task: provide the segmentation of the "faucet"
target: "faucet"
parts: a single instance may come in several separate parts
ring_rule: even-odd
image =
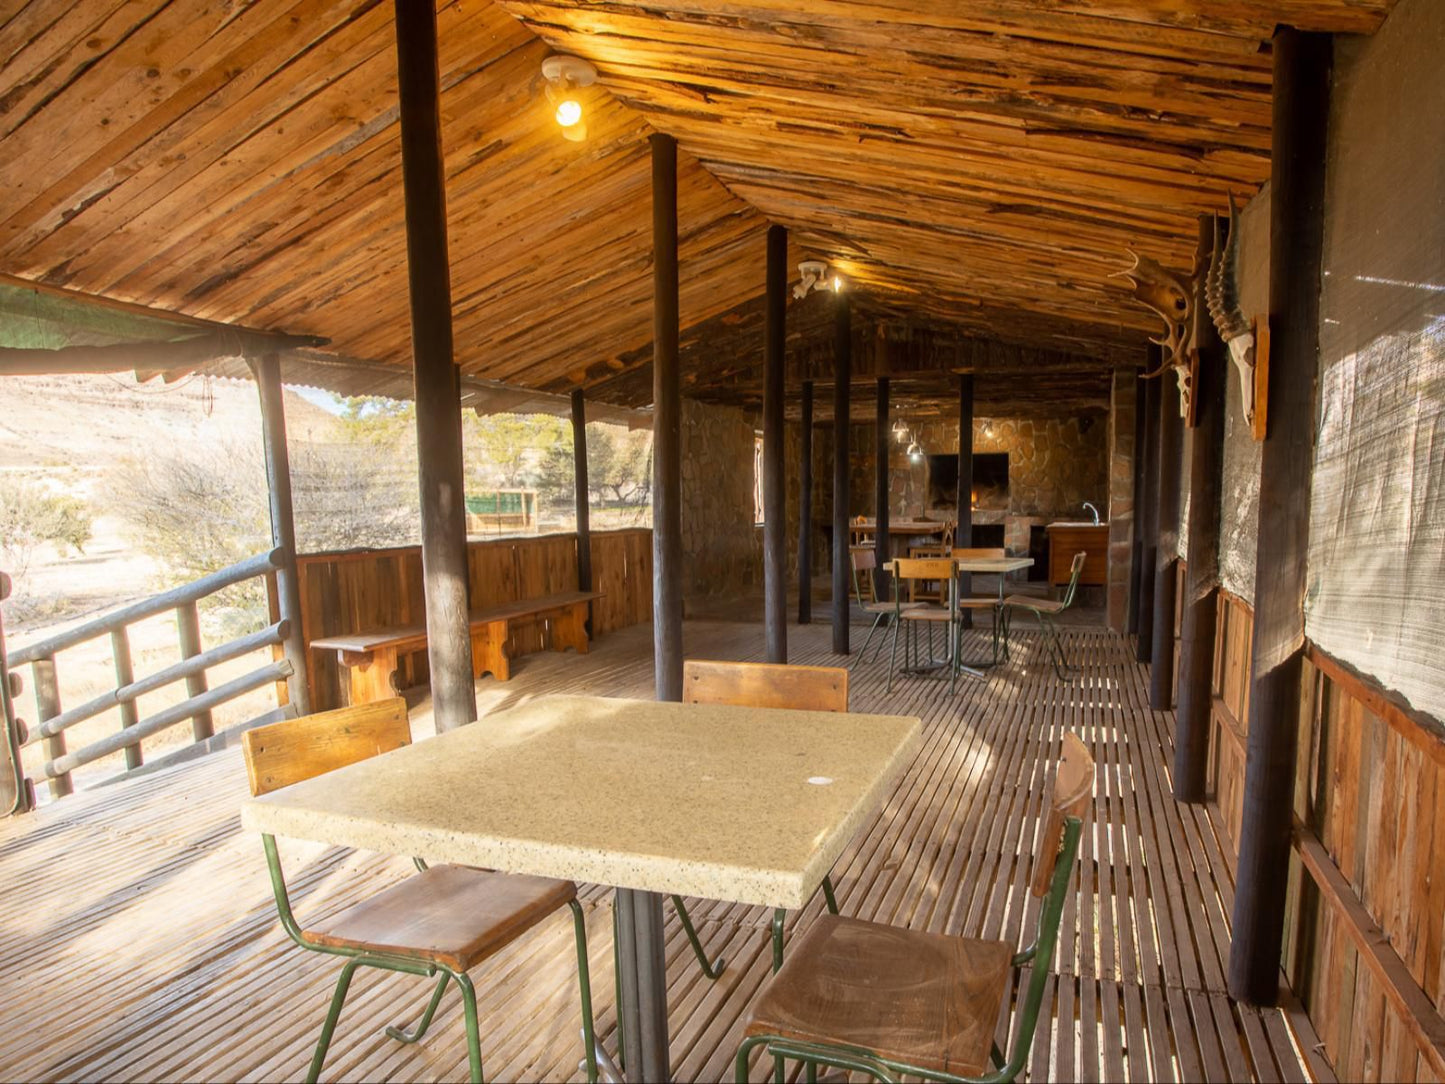
[[[1084,502],[1083,507],[1087,508],[1093,515],[1093,525],[1097,526],[1101,524],[1100,515],[1096,507],[1091,502]]]

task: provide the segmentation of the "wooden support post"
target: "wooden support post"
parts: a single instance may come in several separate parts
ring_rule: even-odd
[[[1158,545],[1158,488],[1160,452],[1160,378],[1145,381],[1145,452],[1147,459],[1144,466],[1142,550],[1139,577],[1138,612],[1138,630],[1136,642],[1136,661],[1148,664],[1152,658],[1155,609],[1154,598]],[[1159,350],[1150,346],[1150,369],[1157,364]]]
[[[270,519],[273,546],[281,550],[280,565],[275,575],[279,619],[288,625],[288,634],[282,644],[283,656],[291,663],[292,671],[286,682],[287,700],[298,716],[309,714],[308,670],[303,635],[296,559],[297,554],[291,481],[279,355],[268,354],[248,359],[257,383],[260,402],[263,444],[268,485]]]
[[[126,627],[122,625],[112,630],[110,637],[117,688],[123,688],[132,684],[135,679],[129,639]],[[122,729],[130,729],[140,722],[137,704],[132,700],[121,702],[118,706]],[[124,747],[124,756],[127,771],[143,766],[143,755],[141,747],[138,743]]]
[[[571,393],[571,417],[574,454],[574,488],[576,519],[578,591],[592,591],[593,578],[590,530],[590,514],[586,427],[586,411],[583,390],[577,389]],[[592,608],[589,602],[586,629],[589,638],[592,633]]]
[[[36,704],[38,725],[61,714],[62,710],[54,656],[48,656],[35,660],[32,664],[32,679]],[[62,732],[44,739],[44,748],[47,761],[58,761],[67,755],[65,734]],[[69,773],[65,772],[52,777],[49,781],[50,797],[57,799],[73,793],[73,782]]]
[[[974,376],[969,373],[959,375],[959,408],[956,500],[957,504],[956,547],[967,548],[973,545],[972,523],[973,451],[974,393]],[[958,591],[961,597],[972,596],[972,573],[962,572],[959,576]],[[965,609],[960,616],[965,627],[973,627],[973,617],[971,609]]]
[[[1173,705],[1173,687],[1177,593],[1177,573],[1184,425],[1180,410],[1181,398],[1176,378],[1170,373],[1155,382],[1160,384],[1158,483],[1155,526],[1157,546],[1154,570],[1154,616],[1152,624],[1151,677],[1150,699],[1153,710],[1169,710]]]
[[[190,659],[202,653],[202,644],[197,604],[193,601],[177,607],[176,614],[180,652],[183,659]],[[197,742],[210,738],[214,732],[213,716],[209,709],[197,713],[192,720],[193,739]],[[203,668],[185,678],[188,698],[194,698],[208,691],[208,679]],[[299,680],[305,688],[305,675],[303,670]]]
[[[784,396],[784,362],[787,274],[787,230],[774,224],[768,228],[766,248],[766,317],[763,383],[763,544],[765,597],[764,604],[766,652],[769,663],[786,664],[788,657],[786,618],[786,544],[787,540]]]
[[[679,332],[676,145],[673,137],[660,133],[651,134],[654,266],[653,388],[654,416],[653,546],[654,550],[654,642],[656,698],[665,702],[682,700],[682,597],[680,385],[678,350]]]
[[[1324,190],[1332,55],[1332,36],[1282,28],[1274,34],[1271,202],[1270,349],[1267,431],[1261,453],[1256,589],[1246,766],[1229,969],[1229,993],[1237,999],[1267,1005],[1277,998],[1289,862],[1296,739],[1298,725],[1316,385],[1318,378],[1319,297],[1322,271]]]
[[[801,418],[801,467],[799,515],[798,559],[797,564],[799,585],[798,624],[811,624],[812,580],[812,513],[813,467],[813,406],[814,386],[812,381],[805,381],[802,387]]]
[[[1135,377],[1135,409],[1133,479],[1133,520],[1131,530],[1131,563],[1129,577],[1129,595],[1127,607],[1126,634],[1133,636],[1139,634],[1142,594],[1142,577],[1145,543],[1144,539],[1146,509],[1149,499],[1147,495],[1146,462],[1150,454],[1146,441],[1147,391],[1142,377]]]
[[[850,511],[849,440],[851,363],[851,324],[849,300],[845,293],[834,297],[835,319],[834,356],[835,363],[833,437],[833,527],[832,550],[833,652],[847,655],[850,651],[850,566],[849,529]]]
[[[890,386],[888,377],[879,377],[877,381],[876,395],[875,430],[876,487],[875,500],[875,552],[878,564],[873,573],[877,597],[883,599],[892,597],[891,577],[882,565],[892,557],[889,502],[890,468],[889,462],[890,452]]]
[[[469,601],[459,371],[454,362],[435,6],[394,0],[400,97],[400,122],[420,484],[422,554],[429,664],[434,718],[438,732],[459,728],[477,718],[468,619]]]
[[[1202,276],[1195,295],[1195,342],[1198,360],[1194,388],[1196,423],[1188,432],[1190,443],[1190,494],[1185,595],[1181,628],[1179,681],[1173,782],[1176,801],[1203,802],[1206,798],[1208,747],[1212,702],[1212,681],[1218,597],[1218,561],[1226,391],[1229,363],[1205,305]],[[1211,258],[1217,219],[1214,215],[1200,215],[1196,266],[1207,267]]]

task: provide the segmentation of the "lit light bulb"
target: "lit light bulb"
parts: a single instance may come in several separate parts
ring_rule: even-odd
[[[580,103],[573,99],[566,99],[558,104],[555,115],[556,122],[563,128],[571,128],[581,120],[583,111]]]
[[[841,276],[835,275],[832,284],[833,291],[836,293],[841,293],[843,288],[843,281]]]

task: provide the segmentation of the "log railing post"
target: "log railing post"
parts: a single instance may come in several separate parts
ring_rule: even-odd
[[[1229,967],[1229,993],[1236,999],[1267,1005],[1277,999],[1290,857],[1294,770],[1299,712],[1316,391],[1318,376],[1326,158],[1332,58],[1332,36],[1281,28],[1274,36],[1270,264],[1270,338],[1266,431],[1261,451],[1255,609],[1251,655],[1252,676],[1243,803]]]
[[[134,683],[133,663],[127,627],[123,625],[113,630],[110,635],[117,688],[123,688]],[[140,722],[137,704],[133,701],[123,701],[118,706],[123,730],[132,728]],[[127,770],[132,770],[143,765],[143,755],[140,743],[125,746],[124,755]]]
[[[786,573],[786,469],[784,449],[785,403],[784,357],[787,277],[787,230],[774,224],[767,230],[766,253],[766,313],[763,385],[763,537],[765,641],[768,662],[785,665],[788,658],[786,615],[787,578]]]
[[[850,440],[851,324],[849,300],[845,293],[835,296],[834,350],[833,487],[832,588],[833,616],[832,643],[834,653],[847,655],[850,651],[850,580],[851,576],[849,539],[850,503]]]
[[[812,528],[813,452],[813,406],[814,386],[812,381],[805,381],[802,386],[801,417],[801,466],[797,570],[799,585],[798,624],[811,624],[812,582]]]
[[[1195,295],[1197,364],[1194,391],[1196,410],[1195,424],[1189,429],[1191,474],[1184,609],[1181,624],[1179,681],[1175,741],[1174,796],[1178,801],[1201,802],[1206,798],[1208,746],[1212,704],[1212,683],[1218,596],[1218,560],[1227,370],[1223,347],[1208,315],[1201,282]],[[1212,254],[1217,218],[1213,215],[1200,215],[1196,266],[1207,267]]]
[[[198,609],[195,601],[180,606],[176,611],[177,627],[181,657],[186,660],[202,653],[202,645]],[[192,720],[193,739],[197,742],[210,738],[214,732],[212,711],[206,710],[198,713]],[[186,678],[187,695],[190,699],[208,691],[208,678],[203,670]]]
[[[32,664],[32,676],[37,713],[37,725],[61,714],[62,710],[54,655],[35,659]],[[44,739],[44,749],[47,760],[54,761],[66,755],[66,739],[63,732]],[[71,775],[67,772],[52,777],[48,783],[52,798],[59,798],[71,794],[74,790]]]

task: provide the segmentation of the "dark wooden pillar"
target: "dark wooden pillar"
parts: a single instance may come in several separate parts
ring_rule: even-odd
[[[1173,704],[1173,681],[1175,650],[1175,620],[1177,600],[1177,569],[1182,480],[1182,462],[1184,425],[1180,410],[1181,397],[1176,377],[1171,373],[1160,377],[1159,446],[1157,503],[1155,508],[1157,549],[1154,571],[1154,618],[1152,624],[1153,644],[1151,652],[1151,707],[1155,710],[1169,710]]]
[[[892,557],[889,498],[890,472],[890,432],[889,427],[890,405],[890,386],[888,377],[879,377],[877,381],[875,419],[876,492],[875,497],[875,551],[877,566],[874,573],[878,598],[891,598],[891,576],[882,566]]]
[[[812,381],[805,381],[802,386],[801,415],[801,468],[799,514],[798,558],[797,563],[799,585],[798,624],[811,624],[812,580],[812,502],[814,478],[813,471],[813,404],[814,386]]]
[[[1275,33],[1273,53],[1270,310],[1271,347],[1268,377],[1267,430],[1261,457],[1255,612],[1246,768],[1229,971],[1229,991],[1236,999],[1265,1004],[1277,996],[1290,847],[1293,783],[1304,628],[1303,603],[1305,590],[1318,348],[1325,172],[1333,38],[1284,28]]]
[[[1145,510],[1150,499],[1146,491],[1146,461],[1149,456],[1146,440],[1147,393],[1143,379],[1135,377],[1135,428],[1133,474],[1133,511],[1129,589],[1126,623],[1126,635],[1136,636],[1139,632],[1142,594],[1142,578],[1145,543]]]
[[[1226,390],[1229,362],[1205,306],[1202,276],[1195,293],[1195,340],[1198,359],[1194,393],[1197,406],[1194,426],[1189,429],[1191,475],[1185,592],[1181,629],[1179,682],[1175,742],[1174,796],[1179,801],[1202,802],[1206,798],[1208,745],[1212,702],[1212,679],[1218,596],[1218,560]],[[1207,267],[1211,256],[1217,219],[1214,215],[1200,215],[1196,266]]]
[[[652,154],[654,270],[654,356],[653,360],[654,434],[653,537],[654,559],[654,634],[656,699],[680,702],[682,694],[682,629],[680,385],[678,353],[679,326],[677,232],[676,144],[672,137],[657,132],[649,137]]]
[[[476,719],[468,614],[468,569],[466,541],[459,374],[454,365],[435,9],[430,6],[395,0],[400,103],[400,118],[420,484],[422,553],[429,666],[436,730],[454,729]]]
[[[571,392],[571,417],[574,454],[574,490],[577,545],[577,578],[579,591],[592,591],[593,579],[590,528],[590,512],[586,428],[586,412],[584,394],[580,388]],[[592,633],[590,605],[587,628],[588,636]]]
[[[974,376],[970,373],[959,375],[959,410],[957,476],[957,521],[955,545],[963,549],[973,545],[972,524],[974,385]],[[964,597],[972,595],[972,573],[962,572],[959,576],[959,594]],[[972,627],[972,611],[966,610],[962,614],[965,626]]]
[[[786,616],[786,545],[787,539],[784,399],[785,395],[784,362],[787,277],[787,230],[774,224],[768,228],[766,254],[766,311],[763,398],[764,603],[767,661],[783,665],[788,659]]]
[[[1145,428],[1144,447],[1146,458],[1144,471],[1141,560],[1139,578],[1138,613],[1138,630],[1136,642],[1136,660],[1148,664],[1152,658],[1155,609],[1154,599],[1158,545],[1158,488],[1160,453],[1160,378],[1145,380]],[[1159,350],[1151,346],[1149,352],[1150,369],[1156,368]]]
[[[287,681],[287,699],[298,716],[310,713],[305,644],[302,633],[301,610],[296,566],[297,548],[279,355],[273,354],[247,359],[257,383],[260,402],[264,454],[268,485],[272,545],[283,550],[282,565],[276,575],[278,617],[289,630],[281,645],[286,659],[294,670]],[[183,643],[187,641],[186,630],[181,629]]]
[[[835,368],[833,432],[834,438],[833,487],[832,592],[833,602],[833,651],[839,654],[849,654],[850,603],[849,596],[851,575],[849,545],[850,491],[849,467],[850,441],[851,322],[849,300],[845,293],[834,297],[835,315]]]

